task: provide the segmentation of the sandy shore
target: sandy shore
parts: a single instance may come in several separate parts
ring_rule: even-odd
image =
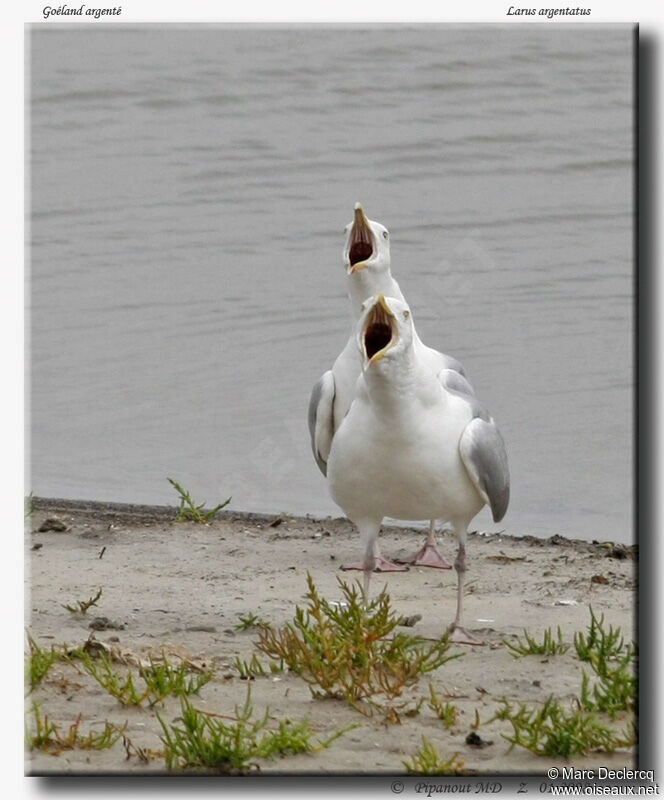
[[[215,676],[192,702],[205,710],[227,715],[245,699],[248,684],[234,666],[237,657],[249,661],[255,653],[256,630],[236,631],[239,618],[253,613],[277,627],[292,620],[296,603],[303,604],[308,571],[327,599],[341,598],[337,577],[352,580],[360,574],[340,572],[340,563],[359,559],[359,539],[352,525],[343,519],[319,521],[287,517],[271,518],[229,513],[206,525],[173,522],[174,509],[39,500],[26,525],[27,592],[25,625],[40,646],[84,644],[94,617],[106,617],[120,627],[94,633],[98,641],[141,658],[164,650],[215,666]],[[474,533],[468,539],[469,572],[465,604],[467,627],[492,647],[455,647],[464,654],[423,679],[408,697],[429,697],[429,682],[460,711],[457,724],[447,731],[424,703],[418,716],[403,717],[400,725],[386,725],[381,717],[366,718],[340,700],[314,700],[303,680],[289,673],[252,679],[252,699],[257,714],[269,708],[274,718],[307,719],[321,739],[354,722],[359,725],[319,753],[260,762],[262,773],[404,773],[403,759],[410,759],[425,735],[445,754],[459,753],[468,771],[483,774],[544,774],[550,766],[567,762],[541,759],[520,748],[510,749],[503,736],[511,727],[501,720],[480,725],[477,733],[492,744],[479,748],[465,743],[477,713],[483,722],[492,716],[500,697],[536,703],[553,694],[563,700],[579,693],[582,666],[572,653],[514,659],[502,642],[527,630],[541,638],[544,628],[561,626],[566,641],[589,624],[588,604],[632,638],[636,572],[633,550],[556,538],[549,540]],[[81,730],[101,730],[105,721],[127,726],[126,732],[135,746],[159,752],[161,731],[155,711],[170,723],[180,714],[180,701],[170,698],[154,709],[125,708],[82,671],[67,663],[57,663],[26,702],[37,701],[55,724],[66,729],[82,714]],[[456,577],[453,570],[411,569],[407,572],[373,576],[374,592],[386,583],[394,606],[404,617],[421,613],[421,620],[410,631],[424,637],[439,637],[454,614]],[[144,764],[118,742],[111,750],[28,754],[26,769],[30,774],[164,772],[164,760],[157,757]],[[381,536],[381,551],[390,558],[407,557],[423,543],[423,533],[409,529],[385,528]],[[634,754],[627,750],[575,759],[575,767],[633,767]],[[84,614],[71,614],[62,604],[92,597],[101,587],[99,604]],[[441,551],[453,562],[456,547],[450,534],[440,536]],[[64,522],[65,531],[38,531],[49,517]]]

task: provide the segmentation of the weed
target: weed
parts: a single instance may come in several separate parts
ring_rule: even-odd
[[[595,710],[608,713],[613,719],[618,711],[629,711],[634,709],[637,687],[636,663],[637,655],[636,646],[632,644],[625,645],[620,628],[605,630],[603,614],[599,619],[590,606],[591,621],[586,634],[579,632],[574,635],[574,646],[580,660],[588,664],[594,674],[595,680],[591,690],[590,676],[583,670],[580,706],[587,710]]]
[[[59,659],[68,661],[71,663],[78,660],[83,660],[90,655],[89,649],[86,649],[86,644],[74,648],[70,648],[65,644],[64,644],[59,654]]]
[[[310,575],[308,575],[307,608],[296,607],[294,622],[278,630],[271,628],[260,628],[257,648],[274,659],[278,659],[307,682],[314,697],[328,696],[344,699],[362,713],[369,714],[378,704],[372,699],[377,695],[384,695],[390,703],[402,694],[404,689],[415,684],[420,676],[436,669],[456,656],[446,655],[449,645],[447,637],[431,644],[401,632],[394,632],[400,620],[390,607],[390,600],[385,589],[367,605],[359,588],[351,587],[338,580],[346,602],[335,606],[320,596]],[[394,710],[388,707],[388,716],[394,717]]]
[[[90,607],[97,605],[102,593],[102,589],[100,588],[97,593],[97,594],[85,601],[76,601],[76,605],[72,606],[66,604],[62,604],[62,607],[72,613],[76,613],[85,614]]]
[[[53,647],[48,651],[40,647],[30,635],[28,635],[29,653],[26,657],[25,662],[25,683],[30,687],[28,693],[34,690],[39,684],[48,672],[53,663],[59,659],[60,655]]]
[[[267,673],[263,665],[254,653],[250,661],[241,660],[239,656],[236,658],[235,665],[242,679],[252,679],[256,677],[263,677],[267,675]]]
[[[30,494],[24,497],[24,521],[28,519],[35,511],[35,504],[34,497],[31,491]]]
[[[460,758],[458,753],[454,753],[450,758],[445,759],[438,752],[434,744],[422,735],[422,745],[414,754],[411,761],[403,761],[408,774],[443,775],[454,775],[463,774],[464,762]]]
[[[455,706],[448,702],[443,702],[436,694],[432,684],[430,684],[430,696],[429,707],[441,721],[444,727],[448,729],[452,728],[456,724],[458,717],[458,712]]]
[[[150,695],[151,691],[148,686],[140,692],[135,685],[132,674],[129,672],[123,677],[114,671],[112,660],[107,656],[100,656],[94,659],[86,654],[82,658],[84,668],[106,691],[126,706],[140,706]]]
[[[164,758],[164,753],[160,751],[156,751],[148,748],[143,748],[137,745],[123,732],[122,736],[122,740],[126,755],[126,760],[129,760],[132,756],[136,756],[142,763],[148,763],[155,757]]]
[[[205,511],[205,502],[197,505],[192,498],[188,490],[183,487],[173,479],[166,478],[180,495],[180,505],[175,519],[176,523],[187,520],[200,523],[207,523],[222,509],[230,502],[231,497],[219,504],[215,508]]]
[[[50,721],[47,715],[42,716],[38,705],[34,704],[31,709],[33,715],[34,731],[30,731],[26,724],[26,744],[29,750],[39,749],[57,754],[62,751],[75,749],[100,750],[111,748],[123,734],[126,727],[119,729],[106,721],[102,732],[96,733],[91,731],[85,736],[81,735],[79,728],[83,715],[78,715],[66,734],[62,733],[58,727]]]
[[[239,616],[240,622],[233,628],[238,631],[244,631],[256,627],[270,627],[270,623],[261,619],[256,614],[250,614],[245,617]]]
[[[47,749],[55,742],[56,726],[49,720],[48,716],[42,717],[40,709],[38,704],[33,704],[31,711],[33,715],[34,726],[34,730],[30,730],[27,724],[25,726],[25,739],[26,745],[29,750],[40,749]]]
[[[250,688],[243,706],[235,706],[235,715],[227,722],[213,714],[207,713],[193,707],[185,697],[181,699],[183,727],[169,726],[157,715],[163,730],[164,753],[168,769],[183,769],[189,767],[212,767],[223,773],[234,773],[260,769],[255,759],[318,751],[326,747],[349,729],[338,731],[326,740],[313,743],[311,739],[312,733],[307,722],[295,723],[288,720],[280,721],[277,730],[268,730],[269,708],[261,718],[253,719]]]
[[[619,734],[604,724],[599,716],[600,711],[606,713],[613,719],[619,711],[632,711],[635,707],[637,682],[635,670],[636,650],[635,645],[625,645],[620,629],[610,626],[606,631],[603,616],[597,617],[590,606],[591,621],[586,633],[578,632],[574,634],[574,648],[579,659],[589,664],[594,676],[593,683],[584,669],[580,697],[575,697],[571,708],[566,708],[551,695],[541,708],[530,708],[521,702],[516,711],[506,699],[501,700],[503,706],[493,718],[509,721],[513,729],[511,735],[502,734],[513,746],[518,745],[540,756],[559,756],[570,757],[594,751],[613,752],[616,748],[632,746],[636,741],[636,727],[632,724]],[[548,642],[551,647],[557,646],[548,629]],[[534,641],[527,634],[526,647]],[[558,629],[558,645],[562,644],[562,638]],[[522,646],[518,654],[525,654]]]
[[[257,677],[264,677],[270,674],[281,673],[285,671],[284,661],[280,659],[279,663],[270,662],[267,670],[254,653],[248,662],[237,657],[235,662],[235,666],[239,673],[241,678],[245,679],[249,679]]]
[[[604,614],[598,619],[595,615],[591,605],[590,607],[591,621],[586,634],[577,631],[574,636],[574,645],[578,658],[582,661],[597,664],[600,669],[611,659],[619,659],[634,649],[630,646],[625,647],[620,628],[615,629],[610,625],[608,632],[604,628]]]
[[[557,627],[557,638],[554,638],[551,628],[547,628],[544,632],[543,641],[540,643],[524,629],[524,641],[519,637],[515,644],[504,639],[504,644],[511,652],[510,654],[515,658],[522,657],[528,655],[554,655],[563,654],[569,650],[570,644],[564,643],[561,628]]]
[[[510,751],[516,744],[539,756],[558,757],[569,757],[587,754],[592,751],[613,752],[618,748],[631,745],[632,741],[628,735],[621,737],[601,722],[595,713],[581,708],[567,709],[551,695],[539,709],[533,709],[520,702],[516,711],[506,699],[502,699],[503,708],[495,714],[494,719],[510,721],[513,730],[511,735],[502,734],[511,744]]]
[[[212,669],[201,672],[193,672],[183,664],[178,667],[174,667],[164,658],[161,663],[151,662],[149,666],[139,666],[139,674],[146,684],[151,693],[150,706],[168,696],[185,696],[191,694],[198,694],[201,688],[211,680],[213,673]]]
[[[420,697],[417,702],[413,703],[412,707],[406,708],[402,711],[403,716],[410,717],[414,717],[419,716],[424,699],[423,697]],[[396,721],[399,722],[398,718]]]
[[[123,676],[115,671],[111,660],[106,654],[93,659],[85,653],[82,658],[84,668],[108,692],[126,706],[141,706],[146,699],[150,707],[170,696],[182,696],[198,692],[212,677],[212,670],[194,674],[184,665],[175,668],[166,660],[162,663],[151,662],[149,666],[140,666],[138,670],[140,676],[145,684],[145,688],[137,688],[130,670]]]

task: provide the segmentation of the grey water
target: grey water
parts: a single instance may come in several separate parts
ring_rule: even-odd
[[[390,229],[393,266],[423,341],[459,358],[506,439],[512,475],[511,509],[498,526],[484,510],[471,526],[479,529],[631,542],[633,533],[634,239],[634,32],[630,25],[463,26],[35,26],[27,30],[27,182],[28,490],[39,496],[175,505],[178,498],[165,478],[174,477],[210,506],[230,496],[233,510],[341,516],[310,453],[305,413],[311,387],[343,347],[352,326],[342,263],[343,232],[356,201]]]

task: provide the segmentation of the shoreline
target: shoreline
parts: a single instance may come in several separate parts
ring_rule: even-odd
[[[34,496],[32,500],[36,510],[55,513],[87,513],[133,520],[173,520],[178,510],[178,506],[122,503],[88,500],[77,500],[61,498],[49,498]],[[528,534],[516,535],[501,531],[486,531],[468,530],[468,538],[479,537],[487,539],[498,536],[503,540],[545,545],[566,546],[590,552],[597,548],[604,549],[611,545],[618,551],[624,551],[624,557],[630,559],[638,559],[638,544],[627,545],[613,540],[594,540],[576,539],[557,534],[544,538]],[[221,509],[215,516],[213,520],[240,521],[259,524],[272,524],[277,520],[287,520],[307,524],[314,523],[355,527],[348,519],[342,516],[337,517],[280,513],[275,514]],[[426,530],[425,523],[420,527],[401,524],[387,520],[380,528],[406,533],[421,533]]]
[[[461,655],[424,677],[403,695],[410,704],[422,701],[418,714],[402,716],[401,724],[387,724],[380,714],[367,718],[340,699],[315,700],[304,681],[293,673],[259,675],[247,682],[237,665],[258,656],[264,665],[270,660],[256,649],[257,628],[241,629],[237,624],[252,614],[277,628],[293,621],[296,606],[304,607],[309,574],[323,598],[340,599],[339,581],[354,583],[362,573],[339,571],[340,564],[358,558],[361,543],[355,527],[344,518],[320,519],[223,511],[207,524],[174,521],[177,508],[34,498],[34,509],[25,523],[26,626],[39,647],[81,647],[91,636],[118,655],[117,671],[123,675],[139,661],[161,656],[214,666],[214,677],[190,700],[198,708],[226,716],[245,701],[249,684],[256,718],[268,709],[273,719],[307,720],[316,738],[325,739],[339,729],[357,725],[320,752],[259,761],[262,774],[378,775],[405,774],[404,761],[412,759],[425,735],[446,758],[458,752],[467,775],[543,775],[551,765],[615,769],[634,766],[633,748],[563,759],[539,757],[522,748],[509,749],[510,723],[493,718],[503,698],[535,708],[553,694],[567,705],[579,694],[584,666],[571,649],[562,655],[513,657],[504,642],[516,642],[526,629],[539,640],[549,627],[571,644],[575,632],[587,630],[590,606],[629,641],[635,634],[636,548],[562,538],[511,537],[502,533],[469,533],[467,586],[464,601],[467,628],[488,647],[453,646],[449,652]],[[163,746],[157,713],[170,724],[182,714],[178,698],[170,697],[154,708],[125,707],[74,662],[58,661],[26,700],[26,711],[35,701],[64,734],[82,713],[81,731],[100,730],[106,721],[125,728],[133,746],[157,753]],[[407,572],[375,574],[370,584],[373,597],[386,585],[393,608],[402,618],[416,620],[406,631],[427,641],[440,639],[455,612],[456,572],[412,566]],[[163,757],[144,762],[126,754],[121,741],[105,751],[67,750],[55,755],[40,751],[27,752],[26,771],[31,775],[82,774],[182,774],[166,771]],[[389,559],[406,557],[418,549],[427,530],[384,526],[380,536],[381,550]],[[455,724],[446,729],[427,706],[430,688],[458,709]],[[453,560],[457,545],[452,533],[437,534],[441,553]],[[86,613],[71,613],[65,606],[93,597],[101,590],[98,603]],[[489,744],[478,748],[467,742],[478,714],[482,722],[476,732]],[[39,530],[47,519],[58,518],[60,530]],[[610,723],[624,728],[627,716]]]

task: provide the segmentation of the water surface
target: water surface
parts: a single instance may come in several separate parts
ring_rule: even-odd
[[[310,454],[305,413],[311,387],[343,347],[351,323],[341,258],[344,229],[356,200],[391,230],[393,267],[424,341],[459,358],[507,440],[512,476],[512,507],[498,527],[484,511],[473,526],[522,533],[631,541],[633,444],[633,35],[630,26],[445,26],[372,28],[116,26],[36,26],[28,32],[29,68],[30,488],[36,495],[142,503],[175,503],[166,475],[175,477],[210,504],[231,495],[233,509],[340,515]]]

